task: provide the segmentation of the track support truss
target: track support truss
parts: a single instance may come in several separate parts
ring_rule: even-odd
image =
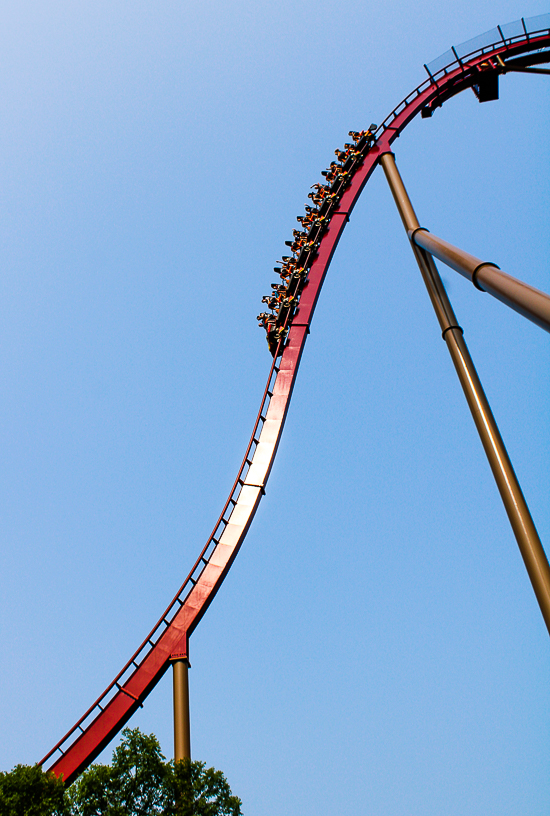
[[[421,272],[464,392],[506,510],[546,625],[550,634],[550,567],[526,502],[473,362],[463,337],[463,332],[459,325],[431,254],[413,238],[418,234],[420,225],[395,162],[394,153],[385,152],[379,158],[403,223],[411,241],[411,246]],[[424,235],[430,235],[425,231],[420,231]]]

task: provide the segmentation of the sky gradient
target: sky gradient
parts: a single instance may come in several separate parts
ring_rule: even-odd
[[[433,3],[285,2],[31,2],[1,3],[0,238],[3,251],[0,334],[2,466],[0,470],[1,628],[0,769],[39,760],[99,695],[146,635],[190,569],[218,517],[245,449],[271,362],[256,318],[310,189],[353,130],[378,122],[425,77],[422,65],[456,44],[505,22],[550,11],[543,3],[480,2],[449,6]],[[348,812],[373,816],[544,816],[550,797],[549,638],[383,173],[377,169],[352,215],[330,269],[312,324],[279,453],[261,507],[229,576],[191,641],[192,756],[224,770],[247,816],[316,816]],[[393,149],[421,223],[439,236],[549,292],[548,77],[509,75],[501,79],[501,100],[481,105],[466,91],[426,120],[413,121]],[[443,278],[545,546],[550,539],[548,492],[548,335],[443,266]],[[130,723],[157,734],[168,757],[172,754],[171,686],[168,674]]]

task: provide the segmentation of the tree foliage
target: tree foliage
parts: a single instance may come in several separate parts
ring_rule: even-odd
[[[43,772],[39,766],[32,766],[18,765],[9,773],[0,772],[0,816],[68,816],[67,804],[63,782],[52,774]]]
[[[156,736],[143,734],[137,729],[124,729],[121,745],[114,750],[112,765],[93,765],[65,792],[62,781],[36,767],[17,766],[10,774],[0,774],[0,816],[242,816],[240,799],[233,795],[223,773],[212,768],[207,769],[204,763],[188,760],[166,762]]]
[[[153,735],[144,735],[138,730],[125,729],[121,745],[114,751],[112,765],[93,765],[77,780],[69,790],[69,798],[71,805],[71,812],[77,816],[132,816],[152,816],[165,813],[168,802],[167,780],[169,764],[165,763],[158,741]]]
[[[174,804],[167,813],[176,816],[241,816],[241,800],[237,797],[232,795],[231,790],[222,772],[213,768],[205,769],[205,763],[185,760],[176,763],[170,763],[169,785],[171,800]]]

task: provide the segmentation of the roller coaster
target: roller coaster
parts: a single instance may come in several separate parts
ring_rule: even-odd
[[[336,152],[337,160],[323,173],[326,183],[315,185],[310,196],[313,205],[298,219],[302,227],[287,244],[293,255],[284,257],[276,270],[282,280],[264,300],[270,309],[258,317],[266,332],[272,361],[248,446],[231,491],[211,534],[177,593],[148,635],[107,688],[40,763],[70,784],[104,749],[144,701],[171,665],[187,666],[189,640],[218,591],[243,542],[263,495],[276,455],[317,300],[334,253],[354,207],[375,168],[380,164],[388,180],[484,447],[490,463],[547,627],[550,631],[550,569],[528,509],[469,354],[434,261],[434,256],[470,279],[479,290],[486,291],[550,332],[550,297],[509,276],[493,264],[481,261],[431,234],[419,224],[396,165],[390,146],[416,116],[431,117],[447,100],[470,88],[481,102],[498,99],[500,78],[511,72],[550,73],[549,69],[538,67],[550,61],[550,13],[499,26],[446,52],[424,68],[428,77],[391,111],[381,125],[350,133],[352,141]]]

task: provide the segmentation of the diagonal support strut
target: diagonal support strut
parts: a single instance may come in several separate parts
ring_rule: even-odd
[[[471,281],[478,290],[487,292],[514,310],[550,333],[550,296],[543,292],[507,274],[491,262],[484,262],[431,233],[422,226],[408,232],[411,241]]]
[[[456,318],[431,254],[411,240],[411,246],[421,272],[464,392],[507,513],[546,625],[550,634],[550,567],[533,521],[498,428]],[[411,236],[420,226],[396,165],[393,153],[388,152],[381,155],[380,161],[407,233]]]

